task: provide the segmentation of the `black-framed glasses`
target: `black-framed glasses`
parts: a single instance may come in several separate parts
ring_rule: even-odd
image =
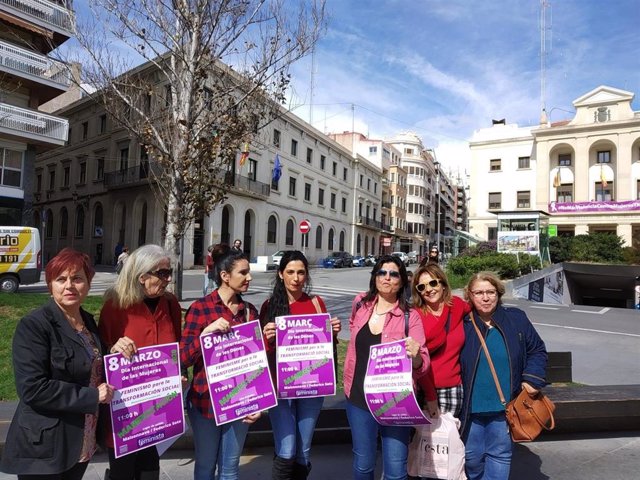
[[[392,278],[400,278],[400,272],[395,270],[388,270],[380,269],[376,274],[376,276],[380,277],[384,277],[388,275]]]
[[[436,288],[437,286],[442,284],[442,281],[434,279],[426,283],[421,283],[417,285],[416,284],[416,289],[419,293],[423,293],[427,287],[428,286],[432,288]]]
[[[173,268],[168,268],[170,269],[160,269],[153,271],[148,271],[147,273],[163,280],[168,280],[172,277],[173,273]]]

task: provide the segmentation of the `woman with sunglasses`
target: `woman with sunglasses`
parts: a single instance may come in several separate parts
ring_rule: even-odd
[[[426,345],[430,355],[431,367],[426,375],[419,380],[420,386],[425,395],[426,409],[431,417],[436,418],[440,412],[451,412],[455,417],[459,416],[463,398],[460,362],[459,358],[464,342],[463,318],[471,309],[463,299],[453,295],[445,273],[436,263],[427,263],[416,271],[412,288],[414,308],[418,311],[425,331]]]
[[[412,361],[414,380],[418,380],[428,372],[429,360],[422,323],[417,312],[409,309],[403,292],[408,285],[406,269],[400,258],[392,255],[383,255],[373,267],[368,291],[359,295],[354,299],[349,323],[351,338],[347,350],[344,367],[344,390],[347,401],[347,414],[352,433],[353,449],[353,478],[357,480],[373,480],[376,461],[378,433],[381,437],[384,477],[389,480],[406,479],[408,449],[412,428],[405,426],[383,426],[377,423],[367,406],[364,393],[364,383],[370,346],[405,339],[407,355]],[[406,329],[405,312],[409,312],[408,319],[408,333]]]
[[[113,287],[105,292],[105,302],[100,314],[99,332],[103,341],[112,353],[121,353],[127,358],[136,353],[138,348],[180,341],[182,319],[181,308],[176,297],[165,290],[174,275],[169,256],[162,247],[155,245],[144,245],[132,252],[125,263]],[[114,480],[153,480],[159,478],[159,457],[155,446],[115,459],[110,421],[105,425],[109,459],[109,479]]]
[[[500,398],[480,337],[484,340],[506,402],[515,398],[524,388],[532,397],[546,384],[545,379],[547,356],[545,345],[524,312],[520,309],[503,306],[501,300],[505,292],[505,286],[493,272],[481,272],[472,276],[465,290],[465,294],[473,308],[464,321],[465,342],[461,355],[462,378],[464,386],[464,401],[461,416],[461,426],[462,438],[465,444],[465,469],[469,480],[485,479],[504,480],[509,479],[512,450],[512,442],[505,416],[505,407]]]
[[[242,294],[247,292],[252,279],[247,255],[240,251],[236,251],[226,244],[217,244],[211,252],[214,264],[215,280],[218,288],[208,295],[194,302],[186,313],[184,330],[180,344],[181,360],[184,367],[193,367],[193,378],[187,398],[187,411],[193,431],[195,451],[194,480],[237,480],[239,473],[239,462],[249,426],[261,416],[260,412],[247,415],[242,419],[218,426],[215,421],[201,350],[200,338],[202,334],[218,332],[225,333],[229,332],[232,326],[258,319],[258,312],[253,305],[242,298]]]
[[[315,426],[325,397],[291,399],[283,398],[278,399],[278,405],[269,411],[275,446],[275,456],[272,468],[272,480],[305,480],[311,470],[310,451]],[[279,316],[326,313],[326,307],[320,296],[310,296],[310,282],[308,261],[302,252],[296,250],[284,251],[277,271],[272,294],[262,305],[260,316],[267,345],[267,351],[272,375],[275,380],[276,350],[275,344],[276,330],[275,318]],[[334,340],[341,329],[340,319],[333,317],[331,321]]]

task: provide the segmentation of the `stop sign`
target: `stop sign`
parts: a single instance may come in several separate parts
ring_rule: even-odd
[[[311,228],[311,225],[309,221],[307,220],[302,220],[299,225],[299,229],[300,233],[305,234],[309,232]]]

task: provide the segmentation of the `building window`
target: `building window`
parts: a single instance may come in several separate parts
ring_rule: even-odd
[[[249,158],[248,163],[248,178],[253,181],[257,181],[257,161]]]
[[[55,178],[55,170],[50,170],[49,173],[49,179],[48,190],[53,191],[55,188],[56,183]]]
[[[275,216],[271,215],[269,218],[267,226],[267,243],[270,244],[274,244],[276,243],[277,221]]]
[[[0,148],[0,174],[1,178],[0,185],[10,187],[22,187],[23,152],[19,151],[2,148]]]
[[[82,140],[87,140],[88,136],[88,122],[84,122],[81,124],[82,132]]]
[[[96,180],[102,180],[104,176],[104,157],[98,157],[96,161]]]
[[[321,226],[317,226],[316,231],[315,244],[315,248],[317,249],[321,249],[322,247],[322,234],[323,234]]]
[[[501,171],[501,159],[491,159],[490,162],[490,171]]]
[[[560,203],[573,203],[572,190],[572,185],[560,185],[557,189],[557,194],[556,201]]]
[[[335,176],[337,175],[337,163],[335,162],[333,162],[332,167],[332,175]]]
[[[596,201],[613,201],[613,196],[612,194],[613,190],[613,182],[605,182],[605,185],[601,182],[596,182],[595,186],[596,190]]]
[[[83,206],[77,206],[76,209],[75,238],[82,238],[84,233],[84,222],[85,218]]]
[[[598,164],[611,163],[611,152],[609,151],[598,151],[597,154],[597,162]]]
[[[342,197],[341,202],[341,209],[342,213],[346,213],[346,209],[347,199],[344,197]]]
[[[87,165],[86,161],[84,161],[80,163],[79,180],[79,184],[84,184],[86,183],[86,179]]]
[[[320,158],[320,168],[321,170],[325,170],[326,158],[326,156],[325,155],[321,155]]]
[[[521,169],[529,169],[530,167],[530,157],[526,156],[524,157],[519,157],[518,160],[518,168]]]
[[[332,229],[329,230],[328,239],[328,250],[331,251],[334,249],[334,230]]]
[[[520,191],[518,192],[517,193],[517,208],[530,208],[530,191]]]
[[[289,219],[287,222],[286,226],[285,243],[287,246],[292,246],[293,244],[294,228],[294,224],[293,220]]]
[[[296,193],[296,178],[292,177],[289,180],[289,195],[295,197]]]
[[[63,207],[60,213],[61,217],[60,222],[60,235],[62,238],[66,238],[68,234],[68,212],[67,208]]]
[[[54,221],[53,216],[53,211],[49,208],[46,212],[46,220],[45,233],[45,237],[50,239],[53,235],[53,225]]]
[[[343,181],[345,181],[346,183],[348,176],[348,170],[345,166],[343,169]]]
[[[500,192],[497,192],[493,193],[489,193],[489,202],[488,209],[500,209],[501,207],[501,194]]]
[[[280,148],[281,142],[281,133],[279,130],[275,129],[274,128],[273,135],[273,145],[278,148]]]
[[[367,179],[367,191],[370,191],[371,183],[371,179]]]
[[[334,210],[335,210],[336,206],[336,194],[332,192],[330,195],[330,208]],[[640,186],[640,181],[639,184]],[[638,198],[640,198],[639,196]]]
[[[363,187],[364,176],[361,174],[360,173],[359,180],[359,186],[362,187]]]
[[[67,165],[63,167],[63,182],[62,187],[64,188],[68,188],[70,184],[70,167],[71,166]]]
[[[129,147],[127,146],[125,147],[121,147],[119,151],[119,169],[122,173],[124,171],[128,168],[129,156]]]
[[[309,183],[305,183],[304,190],[304,200],[306,201],[310,201],[311,199],[311,184]],[[296,193],[292,194],[290,191],[290,195],[296,195],[294,194]]]
[[[572,160],[572,156],[569,152],[569,154],[559,154],[558,157],[558,165],[561,166],[571,166]]]
[[[369,149],[369,154],[372,155],[376,155],[377,153],[377,146],[370,146]]]
[[[412,148],[404,148],[404,153],[407,155],[413,155],[414,151]]]
[[[99,204],[95,204],[94,213],[93,236],[97,238],[103,237],[103,210],[102,205],[98,203]],[[143,224],[143,228],[146,228],[146,220]],[[144,207],[146,213],[146,201]]]
[[[311,148],[307,148],[306,156],[306,160],[308,164],[310,164],[312,163],[313,155],[313,151]]]
[[[99,116],[99,133],[102,134],[106,133],[107,127],[107,116],[108,115],[104,114]]]
[[[323,188],[319,188],[318,193],[318,203],[320,206],[324,206],[324,194],[325,192]]]
[[[488,230],[488,238],[487,240],[491,241],[493,240],[497,240],[497,227],[489,227]]]
[[[374,194],[377,193],[377,182],[374,182]]]
[[[293,139],[291,141],[291,152],[290,152],[293,157],[297,156],[297,150],[298,144],[297,140]]]
[[[205,87],[203,90],[203,102],[205,107],[208,111],[212,111],[213,109],[213,101],[214,95],[212,90],[208,88]]]
[[[339,237],[339,249],[340,251],[344,251],[345,247],[345,232],[343,231],[341,231]]]
[[[41,192],[42,188],[42,174],[40,173],[38,173],[36,177],[36,192]]]

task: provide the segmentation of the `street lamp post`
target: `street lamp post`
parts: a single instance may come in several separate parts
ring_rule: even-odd
[[[441,216],[440,207],[441,192],[440,185],[440,163],[436,160],[434,164],[436,168],[436,184],[437,206],[436,219],[437,217],[436,232],[436,239],[438,251],[441,251],[440,244],[440,214]]]

